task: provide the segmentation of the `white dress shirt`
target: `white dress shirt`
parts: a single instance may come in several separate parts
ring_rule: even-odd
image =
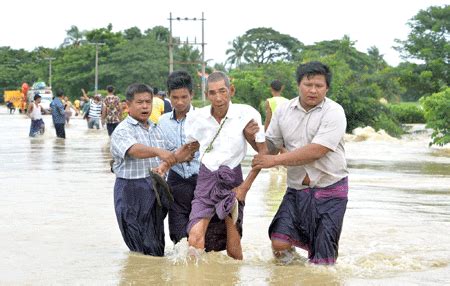
[[[190,112],[186,119],[185,129],[186,139],[186,143],[198,141],[200,145],[200,154],[201,162],[211,171],[215,171],[222,165],[226,165],[232,169],[239,165],[246,155],[247,147],[247,143],[243,131],[246,125],[253,119],[258,123],[260,130],[256,135],[256,142],[261,143],[265,141],[264,129],[261,122],[261,116],[258,111],[249,105],[241,104],[230,104],[226,115],[219,124],[211,113],[211,105]],[[208,152],[207,150],[217,133],[217,136]],[[218,134],[218,131],[223,122],[223,126]]]

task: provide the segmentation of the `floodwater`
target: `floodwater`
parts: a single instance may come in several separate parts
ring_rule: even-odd
[[[30,120],[22,114],[9,115],[4,107],[0,105],[0,254],[0,285],[46,285],[50,284],[103,285],[375,285],[383,284],[398,285],[442,285],[450,283],[450,148],[428,148],[429,135],[422,126],[414,126],[410,134],[399,140],[362,130],[363,136],[348,136],[346,145],[350,177],[349,202],[340,243],[338,264],[330,267],[309,265],[304,259],[297,259],[292,265],[278,265],[272,258],[267,229],[283,195],[285,188],[285,170],[262,170],[248,195],[245,210],[243,243],[244,261],[233,261],[222,252],[206,254],[202,262],[174,263],[172,258],[177,254],[166,232],[166,258],[156,258],[129,252],[121,237],[113,209],[113,191],[114,177],[109,170],[110,157],[106,130],[88,130],[85,121],[75,117],[66,128],[66,140],[56,139],[50,116],[43,116],[47,129],[43,137],[28,138]],[[246,173],[251,159],[248,155],[244,165]],[[305,257],[305,251],[297,250],[301,257]]]

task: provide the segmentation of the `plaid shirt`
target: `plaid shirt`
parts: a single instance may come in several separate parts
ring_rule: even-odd
[[[114,160],[113,170],[117,177],[127,179],[134,179],[145,178],[149,176],[149,168],[157,167],[160,164],[161,160],[156,157],[143,159],[131,158],[126,152],[135,144],[142,144],[148,146],[169,150],[175,150],[176,147],[168,140],[160,128],[153,123],[149,122],[150,125],[148,129],[132,117],[129,116],[117,126],[111,137],[111,145],[110,149]]]

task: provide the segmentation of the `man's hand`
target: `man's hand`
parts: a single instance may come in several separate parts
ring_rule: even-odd
[[[195,152],[199,150],[199,143],[196,141],[184,145],[179,148],[175,153],[176,159],[177,157],[177,162],[188,162],[192,160],[194,158]]]
[[[157,168],[153,168],[152,171],[158,174],[163,177],[165,176],[165,174],[170,168],[167,162],[166,163],[165,161],[161,163]]]
[[[256,133],[258,133],[260,128],[259,127],[257,123],[253,118],[250,122],[248,122],[244,129],[244,135],[247,141],[250,142],[254,142]]]
[[[252,161],[252,168],[256,169],[269,168],[276,166],[275,160],[275,156],[277,155],[264,155],[258,154],[256,155],[255,155]]]
[[[158,149],[158,153],[157,156],[162,160],[168,163],[170,167],[171,166],[174,165],[177,161],[173,153],[169,151],[162,149]]]
[[[236,198],[237,200],[242,202],[245,201],[246,195],[249,190],[249,188],[242,183],[242,184],[237,187],[231,190],[236,193]]]

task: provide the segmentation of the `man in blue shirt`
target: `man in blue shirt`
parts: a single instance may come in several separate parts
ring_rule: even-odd
[[[170,169],[167,180],[173,191],[174,202],[169,211],[169,230],[171,240],[176,244],[183,238],[187,237],[187,226],[191,209],[191,203],[194,196],[194,191],[197,184],[197,179],[200,165],[199,158],[199,152],[196,152],[192,161],[176,164]],[[186,138],[184,130],[185,126],[186,118],[194,108],[191,104],[193,96],[193,85],[191,76],[186,71],[175,71],[169,75],[167,82],[168,93],[173,107],[172,111],[162,115],[159,120],[158,125],[163,131],[169,140],[178,148],[186,144]],[[217,251],[222,249],[218,245],[216,235],[226,231],[224,222],[219,220],[216,216],[212,221],[206,236],[206,251],[216,250]]]
[[[64,94],[63,90],[58,90],[56,96],[53,100],[50,105],[50,107],[52,111],[52,117],[57,137],[65,139],[65,117],[64,106],[62,102],[62,98]]]

